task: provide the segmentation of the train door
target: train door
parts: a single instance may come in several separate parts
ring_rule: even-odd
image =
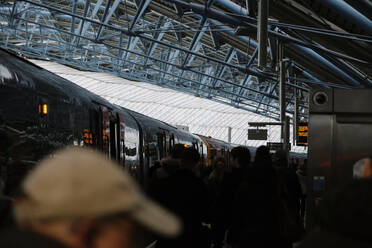
[[[100,105],[100,110],[102,118],[101,121],[102,119],[102,150],[107,156],[111,157],[110,144],[110,137],[111,139],[110,130],[110,112],[107,107],[101,106]]]
[[[92,118],[91,128],[91,132],[93,133],[93,137],[94,141],[93,142],[97,149],[101,151],[102,151],[103,143],[103,134],[102,130],[103,130],[102,112],[101,107],[97,107],[97,109],[92,109],[91,114]]]
[[[204,151],[203,147],[204,149],[202,141],[199,145],[200,154],[201,158],[201,164],[204,166],[206,166],[204,156]]]
[[[165,156],[165,151],[166,153],[165,148],[165,137],[164,133],[158,133],[157,136],[157,159],[159,160]]]
[[[169,153],[173,151],[173,148],[175,144],[175,138],[174,134],[171,134],[169,137]]]
[[[158,140],[158,158],[159,160],[167,156],[169,156],[170,152],[170,135],[168,130],[163,130],[163,132],[157,134]]]
[[[121,119],[119,114],[114,115],[109,108],[106,107],[99,104],[98,113],[95,117],[95,119],[98,123],[97,141],[96,142],[98,149],[104,153],[110,158],[120,162],[120,154],[121,142],[124,138],[124,129],[125,128],[121,129]],[[122,120],[123,124],[125,122]]]
[[[125,152],[125,123],[124,116],[120,113],[117,114],[118,124],[119,130],[117,134],[117,139],[118,157],[118,161],[122,167],[123,165],[124,169],[126,165]]]
[[[166,157],[170,155],[170,135],[168,130],[164,130],[163,134],[164,136],[164,157]]]
[[[192,142],[192,148],[198,151],[199,153],[198,148],[197,142],[193,141],[195,142]]]
[[[109,150],[110,158],[117,161],[120,161],[120,149],[119,151],[120,145],[120,120],[118,114],[116,115],[110,113],[109,132],[109,138],[110,136],[109,145]]]

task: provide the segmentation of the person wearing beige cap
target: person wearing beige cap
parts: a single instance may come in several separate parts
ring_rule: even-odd
[[[171,237],[176,235],[182,230],[178,218],[144,196],[130,176],[117,165],[107,159],[102,155],[95,152],[82,149],[68,148],[55,154],[53,158],[45,159],[28,175],[22,185],[24,194],[23,198],[16,201],[14,207],[14,214],[17,222],[21,228],[27,229],[41,235],[58,241],[66,247],[75,248],[85,248],[89,247],[100,248],[123,248],[132,247],[132,239],[135,225],[139,225],[161,235]],[[29,247],[34,247],[31,243]]]

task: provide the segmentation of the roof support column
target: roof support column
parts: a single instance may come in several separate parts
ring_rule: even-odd
[[[235,101],[238,102],[241,100],[240,97],[245,89],[246,91],[247,89],[247,87],[245,87],[248,82],[251,81],[252,77],[251,75],[247,74],[246,74],[245,78],[241,81],[239,86],[240,86],[239,92],[236,96]],[[231,91],[233,91],[238,87],[233,87]]]
[[[9,26],[12,27],[14,27],[14,15],[15,15],[18,4],[17,0],[13,3],[12,11],[11,13]],[[22,4],[24,4],[23,2]]]
[[[82,18],[79,24],[77,34],[78,32],[79,36],[81,36],[83,32],[83,28],[85,23],[85,19],[87,16],[90,6],[90,1],[92,0],[87,0],[85,3],[83,18],[84,16],[83,20]],[[77,46],[78,46],[80,41],[80,37],[77,38],[78,39],[77,42]],[[76,39],[76,35],[75,38],[72,43],[74,43],[75,39]],[[98,8],[97,11],[98,13]]]
[[[34,26],[31,30],[30,32],[31,32],[29,39],[30,40],[32,40],[34,34],[36,29],[37,29],[37,27],[35,24]],[[35,21],[35,23],[39,23],[40,18],[40,14],[36,14]]]
[[[117,8],[121,1],[122,0],[117,0],[111,5],[111,4],[112,0],[109,0],[107,3],[103,17],[101,22],[104,24],[108,24],[109,21]],[[97,33],[96,40],[97,42],[100,38],[100,36],[104,29],[103,25],[101,25]],[[110,7],[111,6],[111,9]]]
[[[293,145],[295,145],[297,140],[297,125],[299,118],[299,104],[297,91],[299,91],[295,88],[292,90],[294,90],[293,95],[294,93],[294,106],[293,123]],[[295,83],[296,85],[296,82]]]
[[[203,17],[201,21],[199,26],[199,30],[196,32],[190,45],[189,48],[190,51],[193,52],[196,50],[200,49],[201,45],[199,43],[200,40],[206,31],[207,27],[207,18],[205,17]],[[184,67],[191,64],[195,56],[192,56],[191,60],[190,58],[189,60],[190,53],[186,53],[186,56],[182,64],[181,65],[182,70],[181,73],[181,77],[183,76],[184,72]]]
[[[249,68],[252,64],[256,58],[257,56],[259,47],[257,47],[251,57],[247,65],[246,64],[246,68]],[[241,85],[244,85],[251,80],[251,76],[250,75],[246,75],[245,79],[242,82],[241,80]],[[239,91],[238,95],[242,95],[241,94],[243,90],[243,88],[240,88]],[[239,100],[237,96],[235,100],[237,101]]]
[[[73,15],[72,18],[70,30],[70,43],[72,43],[74,35],[73,37],[73,35],[75,32],[75,16]],[[77,1],[79,0],[74,0],[73,2],[73,6],[72,10],[73,14],[77,14],[76,13],[77,5]]]
[[[129,28],[129,31],[132,31],[135,25],[142,16],[144,13],[148,5],[150,4],[151,0],[142,0],[139,6],[135,16],[133,19]]]
[[[258,30],[258,34],[257,32],[259,46],[258,57],[258,64],[260,68],[264,68],[266,67],[267,59],[267,54],[268,32],[268,19],[269,5],[268,0],[259,0],[258,13],[258,24],[257,28]]]
[[[280,122],[282,123],[281,130],[281,141],[284,142],[285,140],[285,136],[284,138],[285,132],[285,125],[282,124],[285,122],[286,107],[285,100],[286,97],[285,86],[286,75],[284,74],[286,73],[285,62],[283,59],[283,51],[284,49],[283,44],[280,44],[279,49],[280,72],[279,91],[279,95],[280,115]]]
[[[122,59],[125,63],[127,60],[128,54],[129,54],[131,50],[133,50],[135,46],[136,46],[139,39],[139,37],[138,36],[133,39],[133,36],[129,36],[127,43],[126,50],[122,58]]]
[[[19,20],[18,23],[17,29],[21,29],[21,26],[22,22],[25,22],[26,16],[28,12],[27,11],[23,11],[21,18],[17,18],[23,20]],[[21,10],[25,10],[29,9],[30,5],[30,3],[26,2],[28,3],[24,3],[17,9]],[[12,13],[16,16],[14,17],[17,17],[17,13]],[[18,11],[18,13],[20,12],[22,11]],[[27,27],[27,24],[26,25]]]
[[[232,47],[231,47],[228,52],[226,56],[224,61],[229,64],[236,53],[235,49]],[[221,78],[221,77],[224,73],[226,69],[226,65],[220,65],[220,69],[218,70],[216,70],[215,76],[216,78]],[[215,88],[218,82],[218,79],[215,79],[213,83],[212,84],[212,88]],[[209,93],[208,98],[210,95]]]
[[[171,23],[170,21],[165,22],[165,23],[162,27],[161,25],[163,21],[164,17],[160,17],[156,26],[156,29],[163,29],[162,31],[158,31],[154,34],[153,38],[159,41],[163,39],[164,35],[166,34],[166,30],[170,27]],[[149,59],[149,57],[151,57],[155,51],[158,45],[159,44],[153,41],[151,44],[149,49],[148,50],[146,60],[145,58],[144,68],[147,69],[146,67]]]

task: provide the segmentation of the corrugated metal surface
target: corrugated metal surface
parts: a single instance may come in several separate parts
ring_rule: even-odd
[[[31,60],[32,62],[101,96],[111,102],[152,117],[166,122],[173,125],[179,125],[188,126],[191,132],[213,137],[227,141],[228,131],[228,126],[232,127],[232,142],[238,144],[244,144],[254,146],[258,146],[266,143],[266,141],[248,141],[247,136],[248,122],[273,122],[274,120],[242,110],[223,104],[197,97],[177,91],[146,83],[131,81],[118,77],[104,73],[81,71],[53,62],[36,60]],[[280,140],[280,131],[279,127],[269,127],[268,135],[269,135],[268,141],[277,142]],[[291,151],[304,152],[304,148],[300,147],[294,147]]]

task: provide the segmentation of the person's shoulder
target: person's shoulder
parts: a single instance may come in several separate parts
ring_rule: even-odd
[[[300,248],[311,248],[315,247],[322,248],[363,248],[372,247],[372,244],[352,239],[333,233],[322,230],[316,230],[309,234],[297,247]]]
[[[0,233],[0,247],[13,248],[27,248],[31,247],[46,248],[69,248],[58,241],[54,239],[48,237],[35,232],[18,229],[15,228],[11,229],[5,230]]]

